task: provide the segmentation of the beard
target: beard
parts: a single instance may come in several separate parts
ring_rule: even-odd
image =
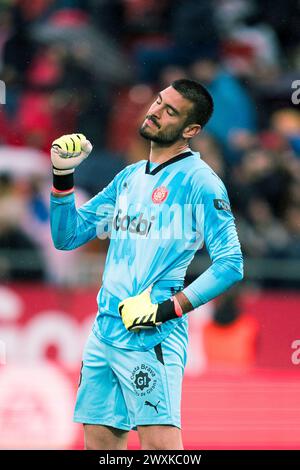
[[[151,129],[146,126],[148,125],[142,125],[139,129],[139,133],[144,139],[149,140],[158,144],[163,147],[167,147],[172,145],[176,142],[182,138],[182,133],[186,125],[175,128],[163,131],[158,130],[157,134],[153,134]]]

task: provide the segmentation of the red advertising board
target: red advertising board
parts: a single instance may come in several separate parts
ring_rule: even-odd
[[[242,367],[211,368],[205,342],[205,328],[210,321],[213,306],[209,304],[190,315],[190,340],[183,392],[182,409],[183,435],[185,447],[195,449],[242,448],[300,448],[300,411],[299,407],[300,385],[300,295],[264,292],[256,295],[244,295],[242,305],[243,312],[256,321],[258,326],[256,342],[255,363]],[[71,422],[77,386],[83,346],[96,313],[96,289],[71,289],[67,287],[52,287],[41,285],[3,285],[0,289],[0,448],[52,448],[59,449],[82,448],[82,427]],[[131,432],[128,445],[132,448],[138,448],[137,432]]]

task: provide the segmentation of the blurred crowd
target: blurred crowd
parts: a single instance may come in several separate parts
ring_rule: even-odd
[[[76,176],[79,201],[84,201],[102,189],[125,165],[147,157],[148,147],[136,132],[146,110],[158,92],[176,79],[186,77],[197,79],[209,89],[215,101],[215,113],[202,133],[191,145],[225,182],[233,208],[245,256],[262,259],[300,260],[300,109],[297,103],[297,79],[300,87],[300,29],[298,24],[300,8],[297,0],[153,0],[0,0],[0,78],[6,85],[6,103],[0,106],[0,279],[19,280],[31,279],[57,280],[57,264],[62,255],[57,256],[52,246],[49,231],[49,207],[50,173],[49,150],[52,140],[62,134],[79,131],[87,135],[94,145],[93,156],[84,163]],[[300,273],[297,280],[279,281],[276,285],[291,287],[300,284]],[[274,280],[262,279],[269,286]]]

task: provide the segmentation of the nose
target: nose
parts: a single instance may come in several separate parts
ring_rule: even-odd
[[[161,115],[162,109],[160,104],[154,103],[151,107],[149,111],[149,114],[153,116],[158,119],[160,119]]]

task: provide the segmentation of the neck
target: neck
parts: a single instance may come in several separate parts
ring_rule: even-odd
[[[189,145],[188,142],[177,142],[174,144],[168,147],[164,147],[152,141],[151,144],[150,156],[149,157],[150,162],[157,163],[161,164],[169,160],[175,156],[189,149]]]

